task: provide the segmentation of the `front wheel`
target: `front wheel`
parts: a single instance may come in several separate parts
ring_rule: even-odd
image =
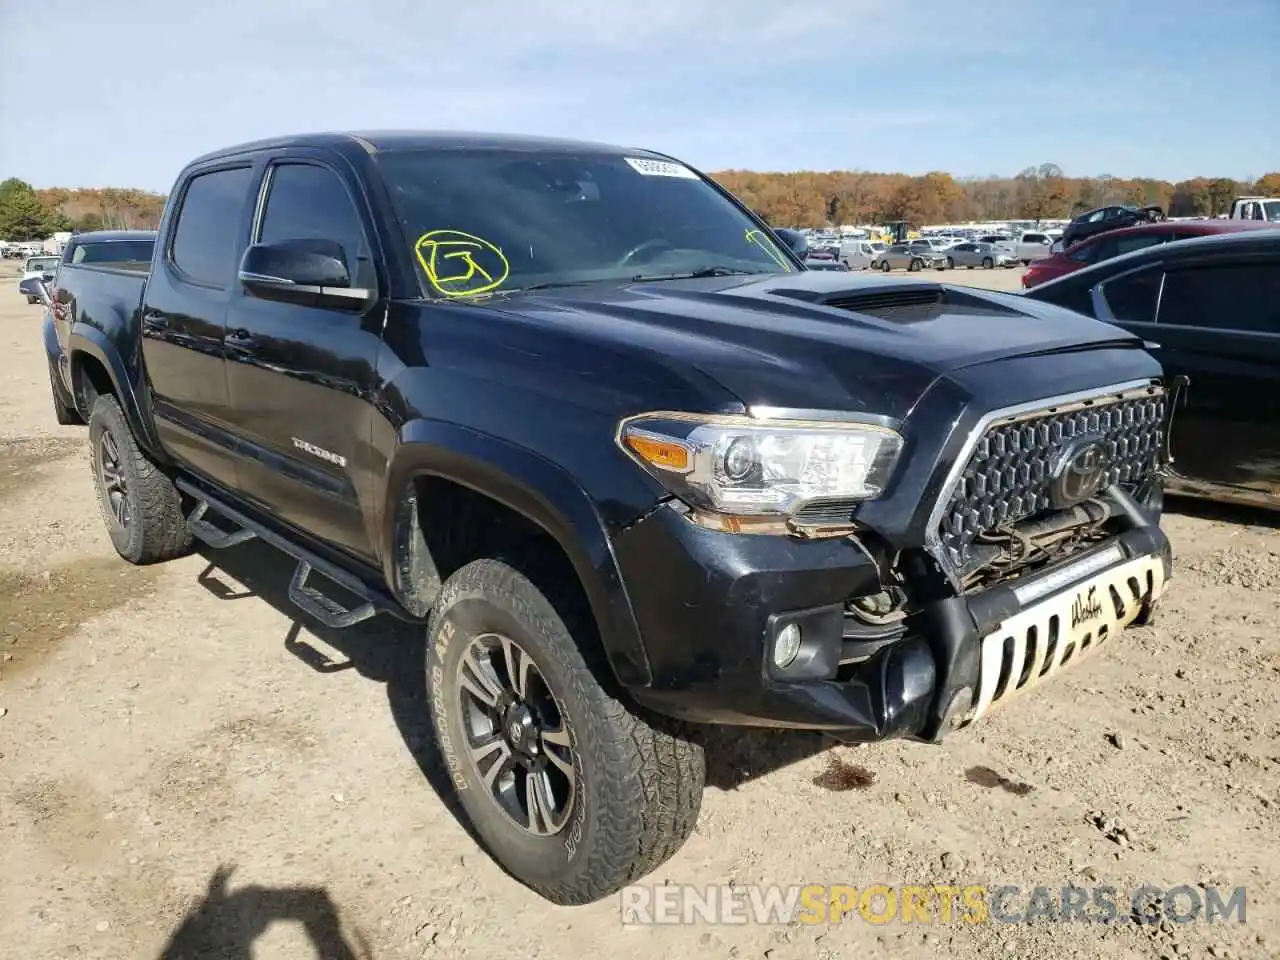
[[[909,272],[919,272],[922,268],[923,265],[921,261],[917,259],[913,259],[910,263],[908,269]]]
[[[948,257],[946,261],[946,269],[955,269],[955,263],[953,257]]]
[[[479,559],[447,579],[427,624],[427,679],[438,742],[461,805],[490,854],[510,874],[552,902],[567,905],[598,901],[654,870],[684,843],[697,820],[705,776],[705,759],[699,746],[656,728],[600,686],[560,614],[541,590],[515,567],[496,559]]]
[[[987,257],[982,260],[982,267],[985,269],[990,269],[994,267],[994,263],[993,258]]]
[[[887,273],[891,271],[891,264],[886,260],[881,262],[880,268],[883,273]]]

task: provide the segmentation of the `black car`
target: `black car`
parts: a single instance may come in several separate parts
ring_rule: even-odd
[[[1171,440],[1174,459],[1169,491],[1280,507],[1280,228],[1174,241],[1136,251],[1049,281],[1026,292],[1025,296],[1073,309],[1142,335],[1169,375],[1190,377],[1184,400],[1174,417]]]
[[[1064,230],[1062,240],[1064,249],[1091,236],[1108,231],[1144,223],[1158,222],[1164,219],[1164,211],[1158,206],[1137,207],[1126,205],[1113,205],[1098,208],[1078,214],[1068,224]]]

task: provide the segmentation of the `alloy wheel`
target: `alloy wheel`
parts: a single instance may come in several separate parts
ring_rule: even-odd
[[[128,483],[117,444],[110,431],[103,431],[99,441],[98,465],[105,503],[112,518],[121,530],[127,530],[131,517],[128,499]]]
[[[578,789],[572,745],[565,716],[533,658],[512,638],[491,633],[474,637],[463,652],[457,673],[456,690],[467,751],[490,797],[516,825],[536,836],[549,837],[561,831],[569,821]]]

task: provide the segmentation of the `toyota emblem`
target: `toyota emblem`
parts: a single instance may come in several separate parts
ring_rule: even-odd
[[[1106,444],[1099,439],[1087,439],[1083,438],[1066,447],[1053,472],[1050,488],[1050,497],[1055,507],[1065,508],[1095,496],[1104,488],[1111,465]]]

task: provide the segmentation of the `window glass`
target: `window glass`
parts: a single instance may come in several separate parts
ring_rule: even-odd
[[[258,242],[269,243],[299,239],[325,239],[335,241],[342,246],[351,276],[356,277],[360,258],[367,255],[360,218],[345,188],[335,173],[325,167],[303,164],[282,164],[273,169]]]
[[[1099,222],[1107,216],[1107,210],[1101,209],[1093,213],[1088,217],[1086,222]]]
[[[1041,243],[1045,241],[1047,237],[1043,234],[1035,233],[1028,233],[1023,238],[1023,243]]]
[[[1213,328],[1280,333],[1280,262],[1260,263],[1192,268],[1168,274],[1160,312],[1160,323]]]
[[[783,273],[793,268],[774,240],[710,183],[679,162],[586,149],[509,150],[482,149],[386,151],[375,156],[402,228],[425,280],[437,294],[454,297],[546,284],[563,285],[636,278],[655,279],[717,270],[747,273]]]
[[[1162,270],[1158,267],[1124,275],[1104,283],[1102,287],[1102,294],[1114,318],[1119,321],[1130,322],[1155,322],[1156,307],[1160,292]]]
[[[150,262],[152,255],[154,241],[146,240],[116,241],[79,244],[75,247],[71,262],[77,264],[92,264],[109,263],[114,264],[134,262]]]
[[[237,235],[252,174],[251,167],[240,167],[197,175],[189,182],[174,232],[170,255],[177,268],[191,280],[225,287],[234,273],[240,240]]]
[[[1117,237],[1113,238],[1115,249],[1114,255],[1119,255],[1163,243],[1168,241],[1169,236],[1162,233],[1146,233],[1146,234]]]
[[[1066,254],[1068,258],[1073,261],[1086,264],[1094,262],[1097,258],[1099,245],[1101,241],[1097,242],[1081,244],[1074,247]]]

